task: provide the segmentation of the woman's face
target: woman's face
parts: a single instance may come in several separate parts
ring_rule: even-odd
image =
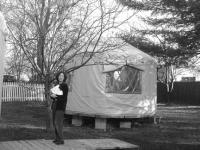
[[[64,80],[64,74],[62,73],[60,73],[58,77],[59,82],[63,82]]]

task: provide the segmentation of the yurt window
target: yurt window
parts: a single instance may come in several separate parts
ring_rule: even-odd
[[[129,66],[124,66],[116,70],[108,72],[106,72],[106,92],[108,93],[112,93],[129,94],[140,94],[142,90],[141,89],[141,81],[142,71],[136,68]]]

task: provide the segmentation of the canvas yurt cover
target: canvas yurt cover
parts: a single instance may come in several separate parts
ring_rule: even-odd
[[[121,117],[134,118],[152,116],[156,113],[157,94],[156,83],[157,83],[156,70],[156,62],[154,58],[150,56],[136,48],[128,44],[127,44],[107,54],[109,58],[115,65],[100,65],[85,66],[73,72],[66,110],[66,113],[77,113],[91,115],[95,116],[96,115],[111,117],[115,117],[123,118]]]
[[[1,93],[2,89],[3,82],[4,66],[4,57],[5,57],[4,55],[6,51],[6,44],[5,39],[6,41],[6,35],[8,34],[8,30],[5,19],[2,12],[0,12],[0,66],[1,64],[0,73],[0,117],[1,115],[1,111],[2,95],[2,91]]]

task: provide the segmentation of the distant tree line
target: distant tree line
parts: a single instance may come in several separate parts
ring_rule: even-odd
[[[117,1],[126,7],[135,10],[139,10],[142,16],[143,12],[148,12],[150,14],[140,18],[144,23],[145,28],[140,28],[140,29],[132,27],[131,32],[120,35],[125,41],[142,50],[152,55],[157,58],[159,66],[158,71],[160,67],[165,69],[164,73],[162,77],[157,79],[160,82],[165,83],[169,96],[173,89],[173,85],[175,72],[175,67],[188,67],[190,60],[194,57],[198,57],[200,48],[200,0],[145,0],[141,1],[137,0],[119,0]]]

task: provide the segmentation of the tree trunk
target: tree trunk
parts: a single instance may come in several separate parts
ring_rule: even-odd
[[[169,84],[167,82],[166,86],[167,92],[167,96],[166,94],[167,98],[167,104],[169,104],[170,100],[170,93],[169,88]]]
[[[172,100],[173,96],[172,98],[172,93],[174,86],[174,82],[172,79],[169,83],[168,81],[166,85],[167,89],[167,103],[169,104]]]
[[[173,70],[173,66],[171,65],[166,67],[166,74],[167,72],[166,76],[167,74],[166,79],[167,93],[167,103],[169,104],[172,100],[172,93],[174,86],[174,81]]]
[[[53,131],[53,122],[52,111],[50,107],[48,106],[45,108],[47,109],[47,113],[46,124],[46,131],[48,132]]]
[[[47,76],[45,79],[45,91],[46,107],[46,111],[47,109],[46,114],[47,114],[46,117],[47,115],[46,122],[46,128],[47,132],[52,131],[53,129],[53,120],[51,107],[52,101],[50,97],[50,76]]]
[[[168,90],[167,92],[167,104],[169,104],[171,100],[170,101],[171,97],[171,94]]]

